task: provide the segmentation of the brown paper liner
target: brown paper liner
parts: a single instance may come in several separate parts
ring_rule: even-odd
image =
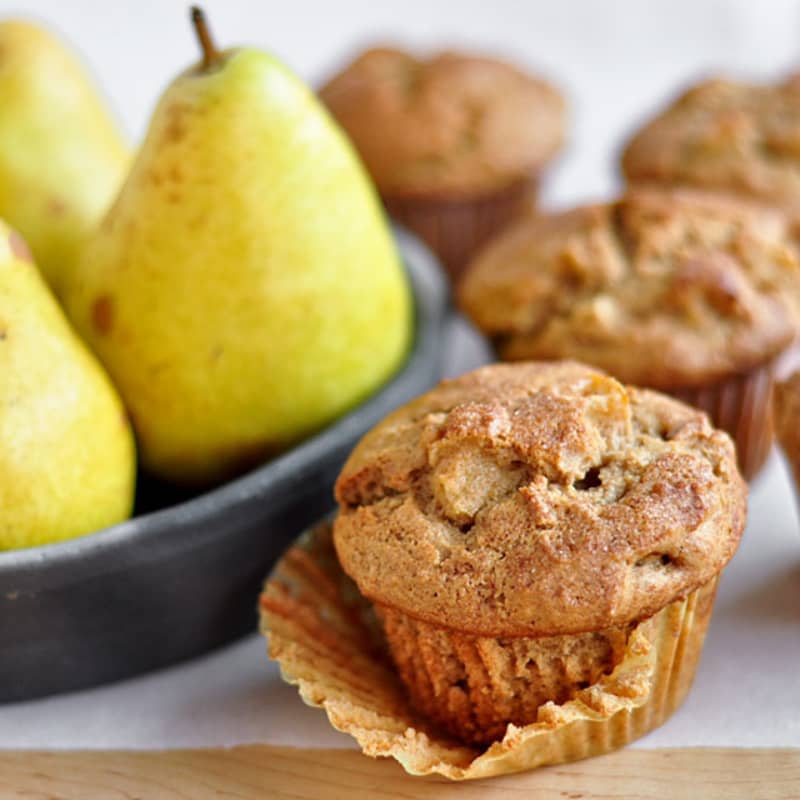
[[[386,208],[392,217],[416,233],[438,257],[453,282],[457,282],[469,261],[479,248],[520,214],[531,213],[536,204],[539,180],[537,175],[516,181],[494,192],[467,199],[456,199],[415,197],[401,198],[383,197]]]
[[[284,557],[265,586],[260,603],[262,632],[267,636],[269,655],[278,660],[284,678],[296,686],[307,704],[324,708],[333,727],[352,735],[366,755],[394,757],[411,774],[437,773],[455,780],[482,778],[595,756],[619,748],[657,727],[680,705],[691,685],[712,610],[716,586],[715,579],[631,628],[621,659],[613,671],[560,705],[549,701],[538,709],[536,722],[521,726],[509,725],[503,738],[484,748],[460,743],[415,711],[390,660],[381,629],[371,607],[339,567],[332,545],[329,525],[321,525],[306,534]]]
[[[773,393],[773,406],[777,440],[784,458],[794,480],[797,500],[800,504],[800,420],[799,416],[800,408],[800,345],[797,340],[780,358],[776,370],[776,378],[778,382]]]
[[[612,671],[622,659],[630,632],[630,627],[609,628],[601,631],[565,636],[498,638],[471,635],[427,623],[389,607],[377,606],[377,610],[394,663],[416,709],[458,739],[479,744],[501,739],[509,722],[520,725],[536,721],[538,709],[548,701],[565,702]]]
[[[780,362],[781,355],[749,371],[706,386],[668,390],[669,394],[708,413],[714,425],[729,433],[735,442],[739,467],[744,478],[749,481],[756,475],[766,461],[771,449],[774,437],[772,406],[772,398],[776,367]]]

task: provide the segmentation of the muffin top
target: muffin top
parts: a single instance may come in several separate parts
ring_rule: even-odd
[[[448,52],[423,60],[397,49],[379,48],[366,51],[322,88],[319,95],[354,142],[381,193],[386,196],[441,195],[450,196],[497,190],[537,169],[555,154],[562,144],[564,121],[564,101],[554,88],[504,63],[488,58]]]
[[[800,74],[775,85],[752,85],[720,79],[709,80],[688,90],[663,112],[632,137],[623,154],[622,169],[629,180],[686,183],[704,187],[740,192],[780,204],[800,205]]]
[[[781,446],[788,456],[794,460],[800,459],[800,369],[783,382],[776,384],[774,401],[776,433]]]
[[[607,370],[627,382],[668,389],[700,385],[748,370],[785,348],[800,324],[800,262],[789,224],[779,212],[728,197],[687,190],[632,189],[616,203],[582,207],[572,211],[520,220],[487,246],[469,267],[459,286],[459,303],[466,313],[493,341],[504,360],[575,358]]]
[[[343,568],[368,598],[428,622],[486,636],[550,635],[583,632],[632,622],[651,615],[715,576],[734,553],[746,519],[746,487],[738,472],[732,443],[726,434],[712,428],[705,414],[653,391],[625,387],[607,375],[573,362],[493,365],[448,381],[393,413],[361,440],[342,470],[335,489],[340,508],[334,527],[334,543]]]

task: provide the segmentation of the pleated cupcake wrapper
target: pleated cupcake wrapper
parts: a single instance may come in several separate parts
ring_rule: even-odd
[[[439,258],[454,283],[458,280],[469,261],[483,245],[517,216],[524,213],[531,213],[535,207],[539,180],[537,175],[516,181],[497,191],[469,199],[427,198],[423,197],[405,198],[384,197],[384,202],[391,216],[422,238]]]
[[[779,356],[752,370],[703,387],[668,390],[671,395],[706,412],[716,426],[728,432],[734,440],[740,470],[745,479],[752,480],[767,460],[774,438],[772,406],[772,397],[776,366],[779,362]]]
[[[522,725],[537,718],[537,709],[549,700],[567,700],[612,670],[621,659],[630,633],[630,626],[574,635],[543,637],[498,638],[472,635],[426,623],[393,608],[377,605],[376,609],[395,665],[416,709],[461,740],[478,744],[501,738],[510,720]]]
[[[800,336],[798,336],[790,346],[776,359],[775,372],[775,381],[780,382],[788,380],[796,371],[800,371]],[[800,507],[800,451],[796,452],[789,442],[782,442],[780,431],[777,436],[781,451],[791,471],[794,480],[795,494]],[[796,421],[795,425],[800,425],[800,421]]]
[[[536,722],[520,727],[509,725],[504,737],[486,748],[467,746],[448,737],[414,710],[390,659],[382,631],[370,605],[340,569],[331,543],[330,526],[322,525],[308,532],[283,558],[264,587],[260,603],[262,632],[267,636],[269,655],[279,662],[284,679],[297,686],[305,703],[323,708],[334,727],[353,736],[366,755],[393,757],[412,775],[437,773],[455,780],[482,778],[595,756],[617,749],[657,727],[681,704],[691,685],[713,606],[716,579],[632,628],[622,658],[612,672],[561,705],[550,702],[540,707]]]

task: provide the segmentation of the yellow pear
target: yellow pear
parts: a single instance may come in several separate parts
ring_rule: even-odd
[[[97,224],[118,191],[129,162],[129,152],[79,61],[49,32],[23,21],[0,21],[0,215],[28,241],[38,265],[53,290],[60,295],[65,276],[70,269],[88,232]]]
[[[21,236],[0,221],[0,551],[43,544],[87,534],[125,519],[131,513],[135,476],[135,459],[133,437],[120,400],[99,364],[76,335],[40,275]]]
[[[119,197],[84,250],[65,300],[69,313],[112,376],[133,418],[143,464],[152,472],[180,483],[203,483],[227,478],[321,427],[378,388],[400,366],[409,345],[412,317],[408,283],[377,195],[351,145],[308,87],[273,57],[254,48],[216,52],[198,11],[194,21],[204,47],[204,61],[176,78],[158,103],[146,138]]]

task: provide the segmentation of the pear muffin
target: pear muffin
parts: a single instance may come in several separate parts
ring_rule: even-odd
[[[794,213],[800,212],[800,75],[793,75],[779,83],[756,85],[718,78],[705,81],[688,89],[669,106],[632,136],[622,155],[622,171],[631,183],[685,184],[708,189],[738,193],[789,209]]]
[[[589,206],[518,222],[494,241],[473,261],[460,286],[459,304],[468,316],[492,339],[502,360],[575,358],[605,369],[623,381],[664,391],[707,411],[716,425],[733,435],[744,475],[752,478],[766,459],[772,442],[771,392],[776,365],[796,335],[800,321],[800,260],[789,222],[780,212],[735,198],[685,189],[632,188],[616,202]]]
[[[335,487],[340,510],[334,524],[334,544],[342,567],[376,608],[398,673],[417,709],[462,742],[482,744],[503,738],[508,728],[535,722],[546,704],[562,705],[612,672],[620,661],[633,629],[688,598],[703,598],[690,620],[654,644],[673,652],[677,636],[686,652],[698,654],[709,618],[717,576],[735,551],[745,523],[746,491],[728,435],[713,428],[704,413],[656,392],[627,387],[607,375],[574,362],[532,363],[489,366],[448,381],[393,413],[362,439],[345,465]],[[680,700],[690,685],[696,660],[669,657],[661,665],[651,702],[663,704],[667,686],[681,687]]]
[[[800,489],[800,369],[784,380],[776,385],[775,400],[775,413],[777,438],[791,468],[796,484]]]
[[[560,94],[550,85],[498,60],[448,51],[424,59],[391,47],[368,49],[322,87],[319,94],[358,149],[390,213],[424,239],[438,255],[454,279],[476,248],[517,214],[534,205],[537,182],[545,166],[561,148],[564,132],[565,104]]]

